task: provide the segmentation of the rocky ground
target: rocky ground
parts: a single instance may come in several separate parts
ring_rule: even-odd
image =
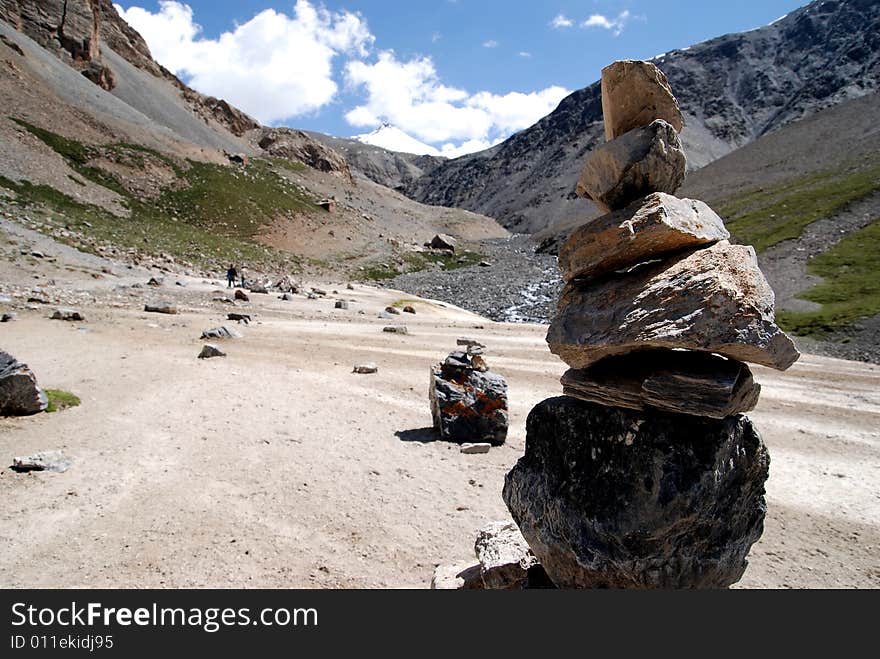
[[[552,317],[562,285],[555,256],[535,253],[533,245],[527,236],[516,235],[509,238],[481,242],[480,252],[486,256],[486,264],[444,271],[438,268],[398,276],[390,282],[389,286],[414,294],[443,300],[500,322],[521,322],[547,324]]]
[[[473,266],[446,271],[437,268],[398,276],[390,282],[389,286],[414,294],[443,300],[501,322],[519,322],[549,324],[556,309],[556,304],[562,285],[555,256],[534,252],[534,243],[526,236],[518,235],[508,239],[481,242],[481,252],[486,255],[490,267]],[[779,249],[774,248],[759,256],[759,263],[777,294],[778,302],[785,308],[800,308],[811,303],[797,300],[795,294],[819,281],[806,273],[805,267],[810,254],[821,253],[843,236],[836,218],[812,223],[796,246],[786,245]],[[800,348],[811,353],[865,362],[880,363],[880,317],[865,319],[822,340],[805,337],[793,337]],[[856,208],[843,214],[852,219],[853,225],[865,226],[867,216]]]
[[[213,301],[226,291],[214,281],[87,256],[26,230],[0,233],[0,311],[18,313],[17,321],[0,324],[0,347],[30,366],[43,387],[70,391],[82,398],[82,406],[56,413],[0,421],[0,585],[7,587],[428,587],[435,564],[471,559],[476,530],[508,515],[501,497],[503,478],[523,452],[526,415],[539,401],[559,394],[563,365],[547,351],[542,325],[495,323],[442,302],[412,301],[418,314],[378,318],[385,306],[414,296],[395,290],[333,282],[314,283],[329,296],[282,301],[275,295],[257,295],[234,305]],[[742,587],[879,587],[880,451],[880,370],[875,366],[805,355],[789,373],[754,370],[765,391],[753,416],[772,457],[765,534],[753,549]],[[487,344],[490,367],[507,378],[510,389],[510,432],[506,444],[482,455],[467,455],[433,435],[427,397],[429,364],[445,356],[463,334]],[[231,310],[254,315],[254,324],[236,327],[244,336],[220,344],[229,357],[199,361],[201,331],[224,324]],[[6,467],[14,457],[60,449],[71,463],[65,473],[17,473]],[[56,305],[74,306],[86,316],[84,323],[49,320]],[[175,317],[143,312],[145,303],[177,305]],[[376,375],[353,375],[352,365],[372,361],[379,367]],[[383,333],[384,325],[407,323],[408,335]],[[496,266],[513,276],[517,262],[498,260]],[[349,309],[334,309],[337,296],[349,300]],[[162,287],[146,286],[153,276],[165,276]]]

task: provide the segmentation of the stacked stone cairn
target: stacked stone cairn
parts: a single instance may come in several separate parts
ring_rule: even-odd
[[[497,447],[505,443],[508,430],[508,389],[506,379],[499,374],[491,372],[483,354],[485,346],[474,339],[460,338],[457,343],[463,350],[454,351],[442,362],[431,367],[430,374],[429,397],[434,426],[443,440],[461,443],[487,443]]]
[[[750,546],[762,535],[769,456],[758,432],[745,413],[756,405],[760,391],[745,361],[785,370],[800,357],[793,343],[774,323],[774,294],[759,269],[753,247],[731,244],[722,220],[703,202],[672,196],[684,180],[686,162],[680,138],[684,120],[664,74],[649,62],[619,61],[602,71],[602,101],[607,142],[590,155],[577,189],[607,214],[578,228],[561,248],[558,262],[566,284],[547,338],[551,351],[572,367],[562,378],[564,396],[538,403],[528,417],[525,455],[506,477],[503,495],[516,524],[551,580],[561,588],[725,588],[742,578]]]

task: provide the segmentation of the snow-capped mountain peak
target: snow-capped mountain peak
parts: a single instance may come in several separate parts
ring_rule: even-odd
[[[389,123],[383,123],[380,127],[369,133],[354,136],[352,139],[391,151],[420,155],[428,155],[437,156],[441,155],[438,149],[422,142]]]

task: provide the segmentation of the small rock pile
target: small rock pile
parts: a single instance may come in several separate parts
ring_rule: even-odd
[[[565,396],[541,402],[528,416],[526,453],[506,478],[503,497],[532,550],[556,585],[567,588],[724,588],[739,580],[745,569],[747,552],[763,531],[769,455],[753,423],[742,413],[754,408],[760,392],[745,361],[787,370],[800,356],[793,343],[774,323],[774,295],[759,269],[753,247],[732,245],[722,220],[703,202],[671,196],[683,181],[686,163],[678,134],[683,128],[682,116],[664,74],[648,62],[621,61],[603,70],[602,87],[607,143],[590,156],[577,188],[608,213],[578,228],[560,250],[559,263],[566,284],[547,338],[551,351],[572,367],[562,378]]]
[[[482,355],[485,346],[471,339],[459,339],[459,345],[464,346],[465,350],[452,352],[444,361],[431,367],[430,376],[429,397],[434,425],[443,440],[461,443],[488,443],[495,446],[505,444],[508,428],[508,414],[507,383],[503,376],[492,372]]]

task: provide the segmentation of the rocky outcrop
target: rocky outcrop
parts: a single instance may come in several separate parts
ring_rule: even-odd
[[[494,522],[481,529],[475,543],[475,553],[480,564],[480,573],[485,589],[520,589],[527,583],[530,569],[538,564],[538,560],[532,552],[516,525],[512,522]]]
[[[443,363],[431,367],[429,397],[434,425],[443,440],[461,443],[476,443],[485,442],[496,446],[505,443],[508,430],[508,415],[507,382],[501,375],[485,370],[477,370],[472,362],[472,357],[464,352],[452,352]]]
[[[719,216],[702,201],[678,198],[657,192],[637,201],[626,208],[596,219],[575,230],[559,251],[559,266],[565,282],[575,278],[594,277],[632,265],[691,248],[709,245],[729,238],[729,234]]]
[[[774,293],[759,270],[754,249],[722,241],[711,247],[668,259],[658,264],[646,265],[629,272],[586,282],[578,280],[569,281],[560,298],[558,313],[548,332],[547,339],[551,350],[575,369],[584,368],[606,357],[646,348],[686,349],[715,353],[734,359],[785,370],[797,360],[799,354],[791,339],[774,323]]]
[[[302,163],[314,169],[342,177],[353,183],[353,178],[348,164],[345,158],[336,151],[312,138],[302,131],[285,128],[264,128],[256,135],[256,142],[268,155]]]
[[[505,479],[503,498],[530,547],[555,584],[562,588],[725,588],[740,579],[747,565],[747,552],[762,533],[765,512],[764,483],[768,475],[769,454],[750,420],[740,415],[717,420],[660,413],[641,413],[562,397],[543,401],[528,417],[526,453]]]
[[[38,387],[35,376],[27,365],[19,362],[12,355],[0,351],[0,416],[24,416],[36,414],[45,411],[48,406],[48,400],[45,393]]]

